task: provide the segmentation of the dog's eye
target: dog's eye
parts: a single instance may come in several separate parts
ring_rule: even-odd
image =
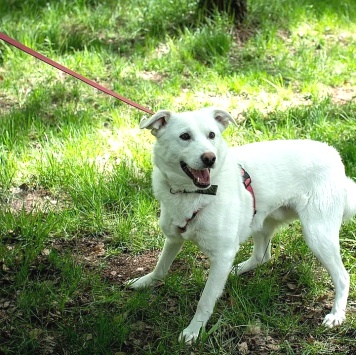
[[[180,137],[181,139],[186,141],[190,139],[191,139],[191,137],[189,133],[184,133],[180,135]]]
[[[214,132],[210,132],[208,137],[210,138],[208,139],[214,139],[215,137],[215,133]]]

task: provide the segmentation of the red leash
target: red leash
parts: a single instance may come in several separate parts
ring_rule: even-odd
[[[131,106],[136,108],[149,114],[154,114],[152,111],[124,97],[112,91],[89,79],[88,79],[81,75],[71,70],[52,60],[11,38],[5,34],[0,32],[0,39],[17,48],[50,65],[76,78],[97,89],[122,101]]]

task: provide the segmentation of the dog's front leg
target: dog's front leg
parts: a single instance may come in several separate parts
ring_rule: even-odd
[[[222,293],[233,263],[234,258],[233,256],[227,257],[222,257],[218,255],[210,260],[210,270],[208,278],[201,297],[198,303],[196,312],[188,327],[183,330],[179,337],[179,341],[184,341],[189,344],[193,342],[198,338],[200,331],[206,324],[212,314],[216,302]]]
[[[161,254],[159,258],[156,266],[154,270],[150,273],[144,276],[128,281],[128,286],[135,289],[151,286],[164,278],[168,272],[171,265],[181,248],[184,241],[181,237],[167,237]]]

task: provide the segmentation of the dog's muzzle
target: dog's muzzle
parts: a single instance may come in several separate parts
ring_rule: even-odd
[[[185,162],[181,161],[180,164],[182,169],[186,174],[189,178],[191,178],[195,186],[199,187],[200,188],[208,188],[210,185],[210,168],[206,168],[199,170],[193,169],[188,166]],[[212,162],[211,167],[213,164]]]

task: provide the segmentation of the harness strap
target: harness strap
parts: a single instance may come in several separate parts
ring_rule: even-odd
[[[178,229],[180,233],[184,233],[186,230],[188,223],[193,219],[194,219],[199,211],[200,210],[198,210],[194,212],[191,218],[190,218],[186,220],[186,224],[182,227],[178,226]]]
[[[256,203],[255,196],[253,188],[251,184],[251,178],[249,174],[241,167],[241,174],[243,179],[243,183],[246,189],[246,190],[250,192],[253,198],[253,200],[254,216],[256,213]]]
[[[251,193],[253,200],[254,216],[256,213],[256,203],[255,196],[253,188],[251,184],[251,178],[249,174],[241,167],[240,166],[241,170],[242,181],[247,191],[249,191]],[[193,213],[191,218],[189,218],[186,220],[186,224],[182,227],[178,226],[178,229],[180,233],[184,233],[185,232],[189,222],[195,218],[199,211],[200,210],[198,210]]]

